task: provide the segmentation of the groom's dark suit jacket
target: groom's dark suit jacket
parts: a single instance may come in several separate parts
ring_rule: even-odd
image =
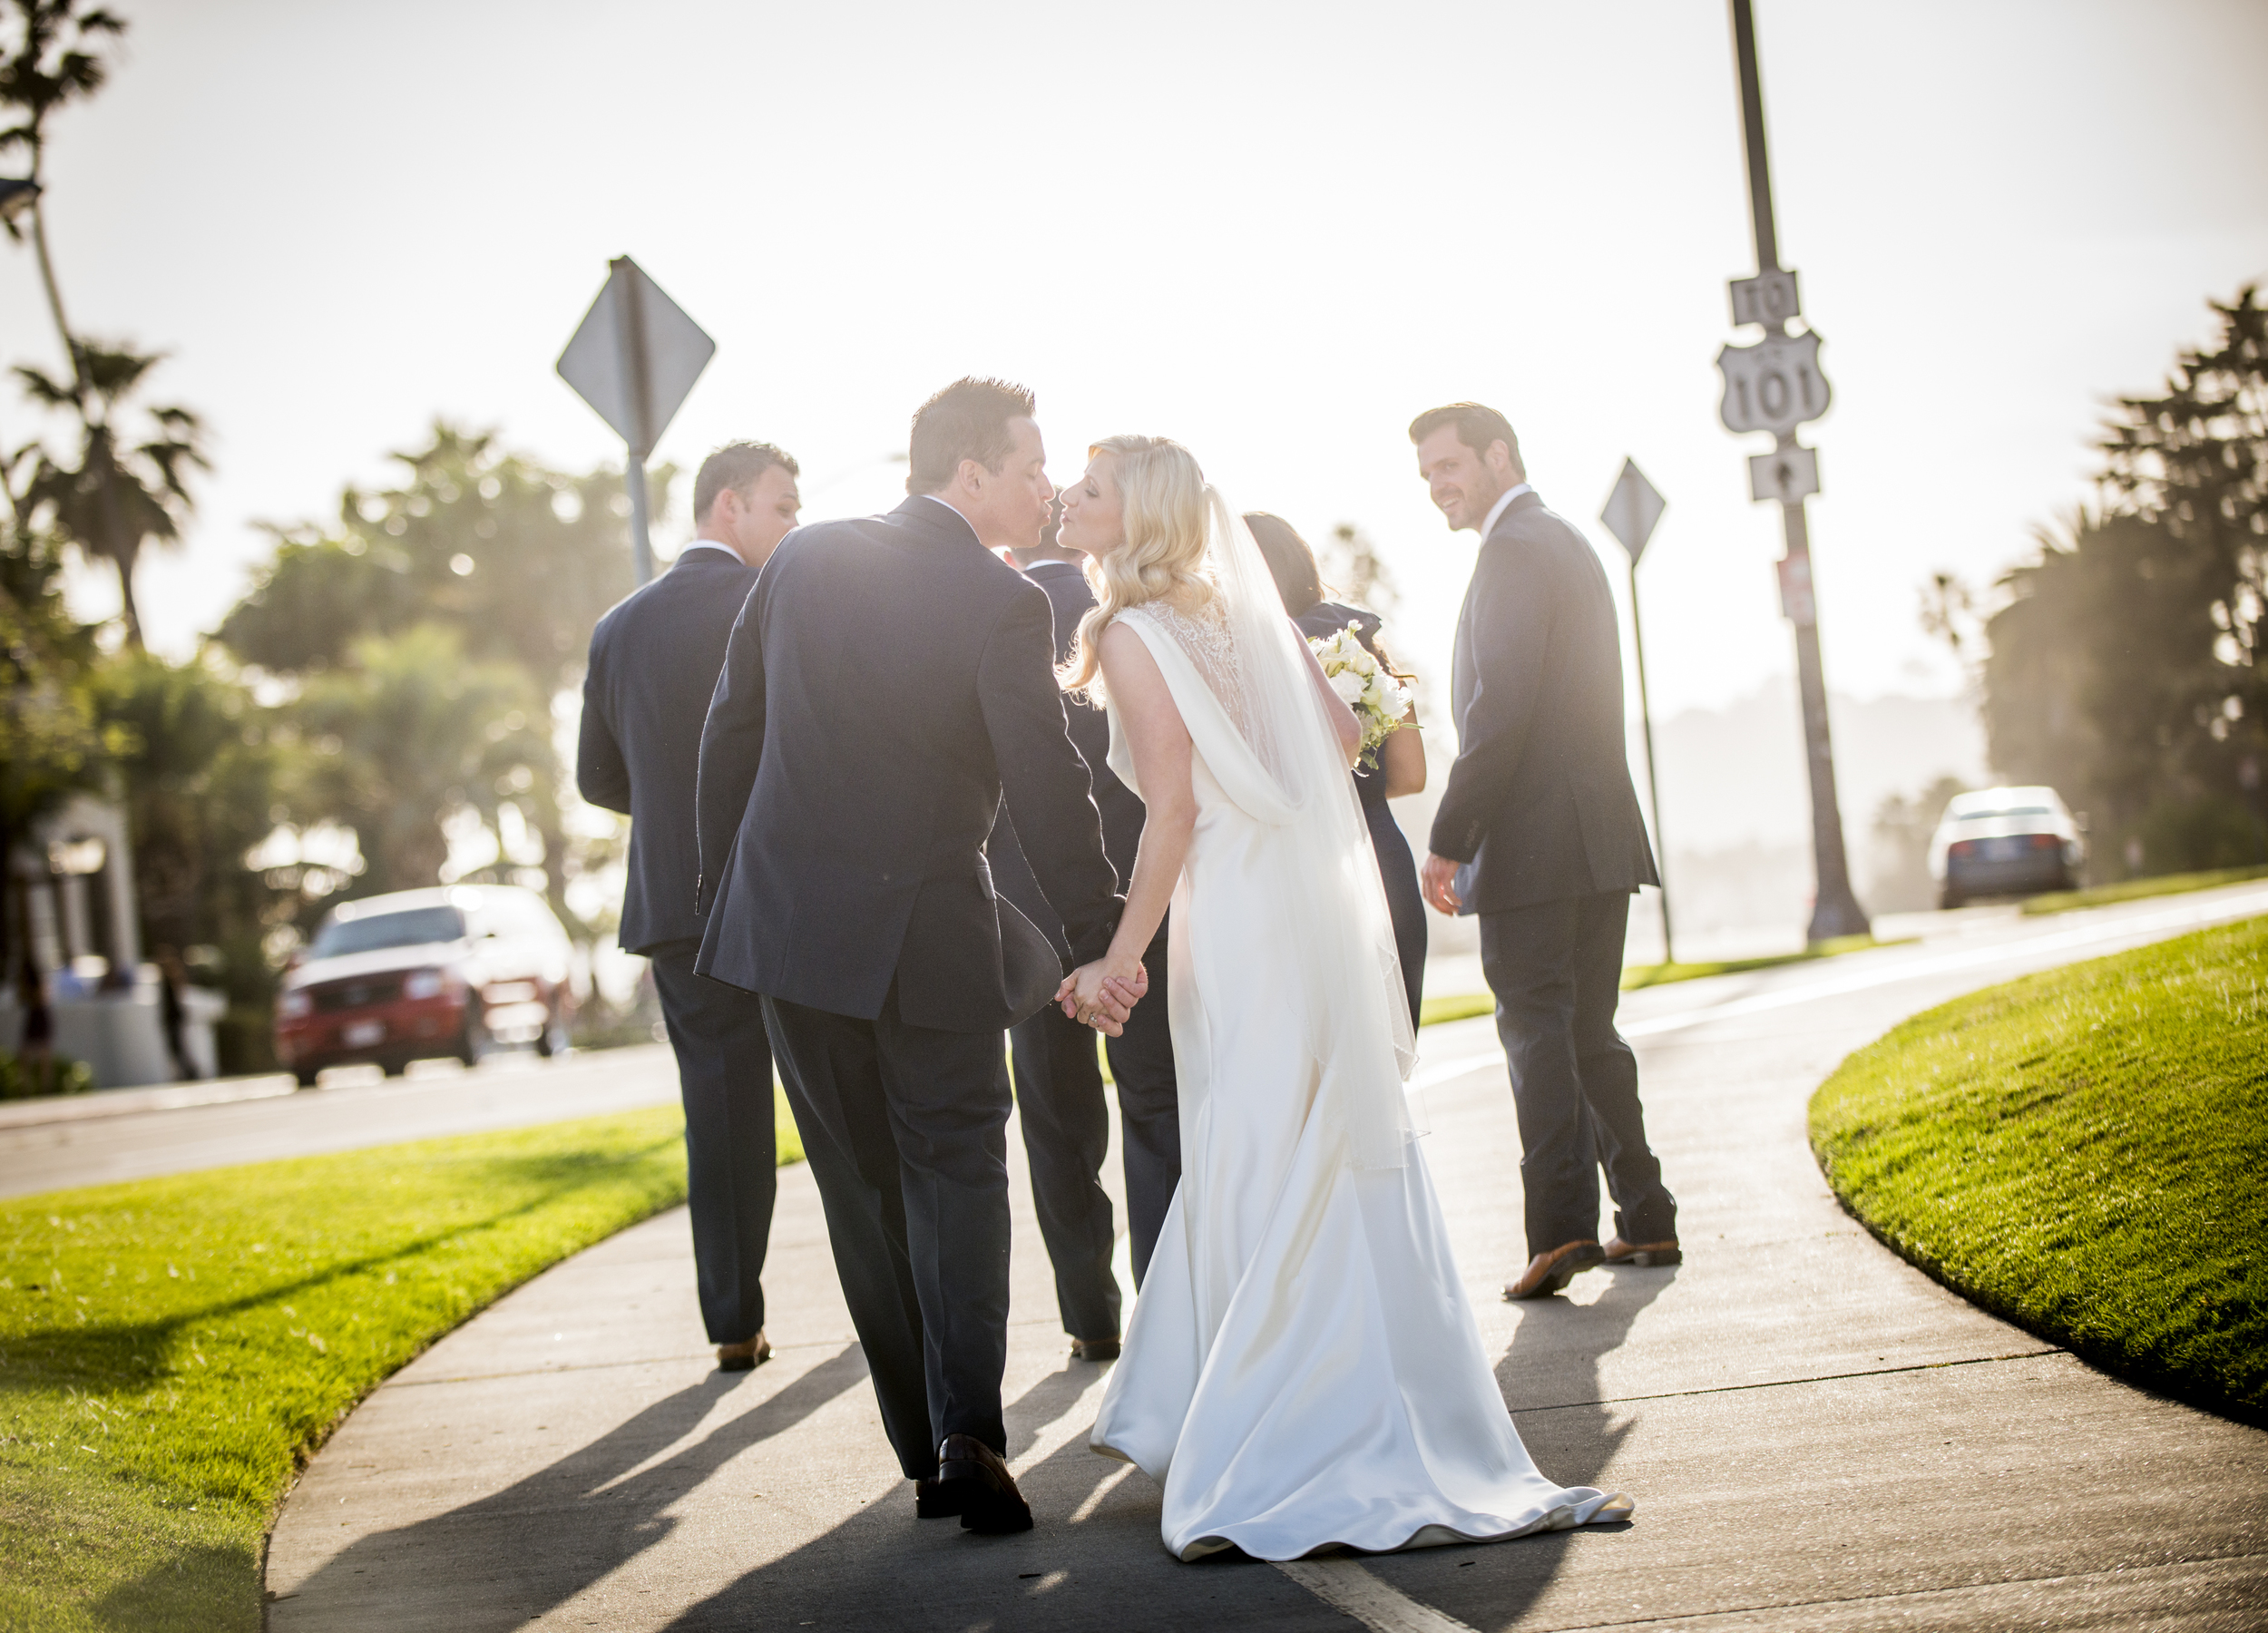
[[[1461,744],[1431,831],[1430,848],[1436,855],[1473,865],[1459,882],[1465,913],[1489,913],[1593,894],[1625,892],[1659,882],[1628,767],[1618,617],[1604,570],[1583,537],[1530,491],[1510,501],[1482,544],[1457,629],[1452,700]]]
[[[995,894],[982,850],[1002,801],[1030,839],[1024,852],[1077,959],[1090,962],[1106,952],[1120,906],[1080,755],[1067,734],[1046,594],[985,549],[964,520],[937,500],[914,496],[886,515],[816,524],[790,533],[767,564],[735,625],[701,738],[698,791],[701,905],[714,901],[697,968],[709,977],[797,1004],[863,1020],[879,1017],[894,987],[896,1013],[909,1025],[955,1032],[1001,1031],[1044,1003],[1062,972],[1044,936]]]

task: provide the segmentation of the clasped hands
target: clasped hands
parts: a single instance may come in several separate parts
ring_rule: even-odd
[[[1054,996],[1067,1017],[1110,1037],[1119,1036],[1134,1004],[1147,993],[1149,984],[1146,967],[1138,960],[1107,957],[1078,968],[1064,979]]]

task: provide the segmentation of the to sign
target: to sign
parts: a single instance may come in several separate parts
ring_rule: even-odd
[[[1796,273],[1775,269],[1749,279],[1731,280],[1729,286],[1735,325],[1755,323],[1771,328],[1800,315]]]
[[[1725,425],[1734,433],[1763,430],[1784,434],[1824,414],[1831,401],[1831,391],[1818,366],[1819,335],[1814,331],[1793,337],[1769,337],[1751,347],[1725,347],[1716,359],[1726,384],[1719,415]]]
[[[1753,501],[1758,502],[1774,501],[1790,504],[1820,492],[1816,451],[1791,444],[1772,453],[1750,457],[1749,464]]]

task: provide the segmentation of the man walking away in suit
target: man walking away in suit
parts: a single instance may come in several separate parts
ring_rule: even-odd
[[[778,548],[735,624],[699,744],[699,890],[713,902],[697,968],[760,994],[885,1424],[924,1517],[954,1515],[979,1532],[1029,1530],[1031,1515],[1008,1470],[1001,1392],[1006,1353],[1011,1239],[1001,1034],[1051,1002],[1064,969],[1045,934],[996,894],[983,849],[1004,798],[1025,837],[1024,853],[1076,958],[1100,956],[1123,909],[1054,671],[1049,598],[992,551],[1036,544],[1051,500],[1031,393],[996,381],[963,379],[938,394],[914,417],[906,501],[888,514],[798,528]],[[1089,1019],[1113,1033],[1129,1006],[1115,1002]]]
[[[1016,1098],[1041,1231],[1055,1271],[1059,1305],[1075,1359],[1115,1360],[1120,1349],[1120,1292],[1110,1266],[1115,1239],[1112,1205],[1099,1179],[1109,1142],[1109,1119],[1094,1035],[1051,1004],[1011,1030]],[[1181,1172],[1178,1113],[1167,991],[1166,929],[1163,923],[1144,960],[1150,985],[1118,1035],[1104,1040],[1119,1095],[1133,1276],[1139,1289]],[[1145,817],[1143,803],[1108,768],[1109,724],[1104,709],[1067,699],[1069,731],[1090,769],[1107,854],[1122,885],[1130,877]],[[1035,547],[1011,550],[1011,559],[1046,592],[1051,604],[1057,663],[1068,661],[1080,618],[1095,603],[1080,553],[1055,543],[1060,507]],[[1013,826],[1003,815],[987,847],[997,890],[1047,934],[1068,963],[1069,944],[1022,855]]]
[[[1628,768],[1617,613],[1602,566],[1580,533],[1548,508],[1526,480],[1515,433],[1500,412],[1465,402],[1421,414],[1409,428],[1422,474],[1452,530],[1473,529],[1483,541],[1457,627],[1452,690],[1461,744],[1432,831],[1422,888],[1437,911],[1479,914],[1484,973],[1496,997],[1522,1143],[1528,1268],[1504,1288],[1507,1300],[1549,1296],[1599,1263],[1677,1264],[1676,1207],[1646,1139],[1635,1056],[1614,1025],[1630,895],[1658,878]],[[1599,1246],[1598,1169],[1603,1164],[1617,1212],[1615,1237]]]
[[[734,620],[765,562],[796,522],[797,463],[770,444],[741,442],[718,449],[702,464],[694,486],[699,533],[667,572],[610,611],[597,626],[590,649],[578,758],[578,784],[585,800],[632,816],[621,945],[649,959],[679,1071],[689,1167],[689,1198],[701,1312],[721,1370],[746,1371],[768,1357],[761,1277],[777,1189],[773,1062],[758,998],[694,973],[703,922],[697,913],[696,773],[700,731]]]

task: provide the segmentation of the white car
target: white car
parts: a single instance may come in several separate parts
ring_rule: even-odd
[[[2086,855],[2086,841],[2080,824],[2052,787],[2035,786],[1999,787],[1960,794],[1950,801],[1930,844],[1929,866],[1942,907],[1954,909],[1979,896],[2035,894],[2075,888]]]

